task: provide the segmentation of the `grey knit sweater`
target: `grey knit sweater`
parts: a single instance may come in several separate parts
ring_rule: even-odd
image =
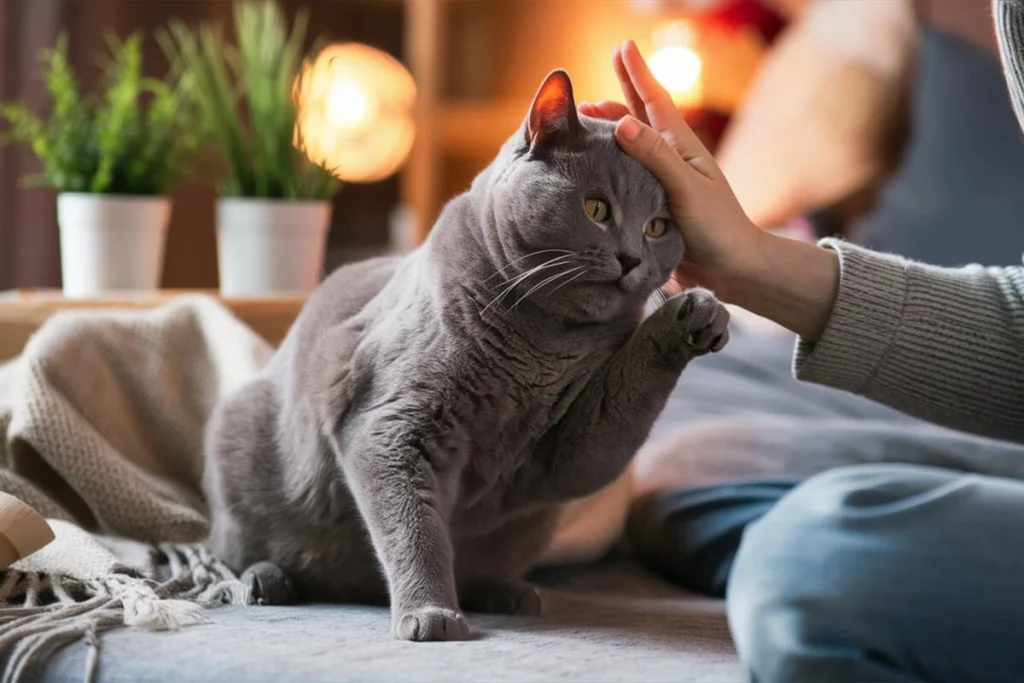
[[[825,240],[821,244],[838,252],[840,263],[840,289],[827,327],[818,343],[799,340],[793,365],[798,378],[852,391],[931,421],[954,428],[1024,443],[1024,267],[941,269],[866,250],[835,240]],[[1003,64],[1014,110],[1024,129],[1024,0],[994,0],[992,5]],[[1023,144],[1020,139],[1007,144]],[[1019,182],[1024,193],[1024,177]]]

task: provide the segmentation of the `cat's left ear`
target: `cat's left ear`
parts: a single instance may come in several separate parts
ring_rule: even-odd
[[[564,70],[555,70],[546,77],[535,96],[527,119],[526,130],[526,142],[532,149],[560,139],[574,138],[578,133],[580,126],[570,78]]]

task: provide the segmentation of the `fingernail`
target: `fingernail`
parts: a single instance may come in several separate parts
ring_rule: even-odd
[[[639,122],[632,115],[626,115],[620,122],[618,126],[618,136],[627,142],[633,142],[638,136],[641,130]]]
[[[588,101],[581,101],[576,107],[580,110],[587,108],[589,108],[593,105]]]

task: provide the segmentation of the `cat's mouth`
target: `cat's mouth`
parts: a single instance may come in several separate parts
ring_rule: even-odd
[[[637,289],[641,284],[641,279],[637,277],[632,273],[628,273],[619,277],[614,281],[614,285],[623,291],[630,294],[635,293]]]

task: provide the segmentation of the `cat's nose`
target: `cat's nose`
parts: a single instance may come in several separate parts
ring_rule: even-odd
[[[624,277],[638,266],[640,265],[642,259],[626,254],[619,254],[617,258],[622,270],[622,276]]]

